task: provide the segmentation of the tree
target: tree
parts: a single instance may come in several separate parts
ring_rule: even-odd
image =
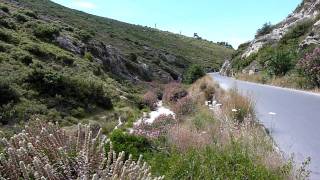
[[[198,65],[194,65],[190,66],[187,70],[185,74],[185,78],[184,79],[185,83],[186,83],[190,84],[194,82],[205,75],[205,73],[202,67]]]
[[[266,22],[268,23],[263,24],[262,28],[261,28],[257,30],[256,37],[265,35],[269,33],[273,30],[273,27],[271,23],[270,22]]]

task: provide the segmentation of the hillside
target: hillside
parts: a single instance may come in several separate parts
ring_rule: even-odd
[[[142,85],[146,82],[159,81],[164,83],[174,80],[180,80],[183,76],[184,71],[192,64],[200,64],[203,68],[218,69],[224,59],[230,56],[233,50],[204,40],[199,40],[153,29],[124,23],[109,19],[91,15],[64,7],[47,0],[4,0],[0,4],[0,120],[3,125],[12,125],[26,121],[35,115],[67,124],[72,124],[97,112],[106,111],[108,119],[116,121],[120,115],[132,119],[140,107],[140,95],[144,90]]]
[[[225,64],[226,70],[230,72],[237,73],[247,74],[259,71],[259,78],[247,78],[250,79],[254,79],[266,83],[270,83],[271,79],[278,79],[275,83],[280,85],[301,88],[312,88],[318,86],[319,83],[310,72],[311,67],[304,66],[305,58],[308,55],[314,54],[314,50],[319,46],[320,42],[319,38],[320,34],[319,28],[320,22],[319,10],[320,6],[320,1],[316,0],[304,0],[294,11],[294,12],[281,22],[275,25],[265,24],[262,28],[258,30],[255,39],[247,43],[240,45],[236,53],[233,54],[230,65]]]

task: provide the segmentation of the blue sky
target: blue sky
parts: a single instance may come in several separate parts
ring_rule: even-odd
[[[181,33],[190,37],[196,32],[203,38],[214,41],[226,41],[230,43],[235,47],[242,43],[254,38],[256,30],[266,22],[270,22],[274,24],[282,20],[295,9],[302,0],[52,0],[55,2],[71,8],[80,10],[88,13],[110,18],[134,24],[153,27],[157,24],[157,29],[166,30],[176,33]]]

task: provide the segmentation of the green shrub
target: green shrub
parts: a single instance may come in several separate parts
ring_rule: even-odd
[[[184,76],[184,82],[190,84],[191,84],[197,80],[205,75],[205,73],[202,67],[198,65],[191,65],[187,70]]]
[[[93,39],[93,34],[88,32],[89,31],[82,30],[78,30],[76,33],[76,34],[81,41],[88,42],[92,37]]]
[[[37,19],[37,17],[36,13],[30,10],[20,10],[22,11],[18,11],[26,15],[35,19]]]
[[[7,52],[11,50],[14,46],[9,44],[0,42],[0,52]]]
[[[273,30],[273,27],[270,22],[265,23],[262,27],[263,28],[258,29],[256,35],[256,37],[265,35],[269,33]]]
[[[290,49],[287,48],[289,47],[278,47],[266,46],[261,51],[260,49],[259,54],[257,58],[260,63],[267,71],[269,75],[283,76],[284,75],[293,68],[294,68],[294,61],[297,57],[297,55],[294,50]]]
[[[58,55],[57,59],[58,61],[63,63],[65,65],[70,66],[74,64],[75,59],[69,55]]]
[[[12,19],[6,19],[2,18],[4,19],[0,19],[0,25],[1,25],[6,28],[11,29],[16,29],[16,25]]]
[[[0,4],[0,9],[4,12],[9,13],[10,11],[8,7],[2,4]]]
[[[23,23],[28,21],[28,19],[25,15],[20,13],[16,13],[14,16],[18,22],[19,22]]]
[[[68,104],[77,106],[81,106],[88,109],[90,104],[95,104],[102,108],[109,109],[113,107],[112,103],[105,91],[102,84],[99,82],[84,79],[80,78],[72,77],[65,76],[60,73],[56,72],[48,71],[40,69],[35,69],[28,77],[26,81],[32,87],[38,91],[41,95],[55,97],[60,94],[62,101]]]
[[[45,50],[44,46],[33,43],[27,43],[29,44],[25,44],[22,46],[22,50],[23,49],[29,52],[34,55],[39,57],[43,59],[50,60],[55,59],[56,56],[50,52],[46,49]]]
[[[12,31],[3,29],[0,29],[0,40],[8,43],[14,44],[18,44],[19,42],[18,36],[17,38]]]
[[[48,40],[52,40],[54,37],[59,35],[60,31],[60,29],[53,24],[39,24],[35,27],[34,32],[34,34],[36,37]]]
[[[18,102],[20,97],[17,91],[10,86],[9,84],[1,80],[0,83],[0,106],[7,104],[10,102],[16,103],[17,102]]]
[[[89,52],[85,52],[84,57],[84,59],[89,60],[91,63],[93,60],[93,55]]]
[[[26,65],[29,65],[33,63],[33,59],[31,55],[28,53],[24,51],[18,50],[11,52],[13,58],[16,59]]]
[[[142,154],[146,153],[151,152],[152,147],[151,142],[147,141],[149,140],[141,136],[137,136],[128,134],[123,132],[120,130],[114,130],[109,137],[111,141],[113,144],[113,148],[116,152],[120,152],[124,151],[124,152],[132,154],[133,158],[135,159],[139,158],[139,155]]]

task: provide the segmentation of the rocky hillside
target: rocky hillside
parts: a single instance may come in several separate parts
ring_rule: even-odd
[[[146,27],[136,26],[105,18],[95,16],[63,7],[48,0],[1,0],[0,5],[0,122],[4,125],[12,125],[18,122],[25,121],[35,115],[42,116],[49,120],[60,121],[64,123],[73,123],[82,118],[102,110],[112,111],[110,119],[117,119],[120,113],[128,113],[123,108],[130,106],[134,109],[140,105],[138,95],[142,92],[139,85],[154,81],[167,82],[181,79],[185,70],[192,64],[199,64],[204,68],[217,69],[226,57],[230,57],[232,50],[208,41],[195,39],[153,29]]]
[[[247,43],[240,45],[237,51],[233,56],[229,66],[227,62],[224,67],[232,67],[223,69],[229,71],[232,69],[235,72],[242,71],[246,73],[257,71],[262,71],[266,74],[271,75],[281,76],[289,74],[296,70],[296,64],[305,54],[311,51],[320,44],[320,19],[319,15],[320,9],[320,0],[304,0],[288,17],[281,22],[275,25],[266,26],[260,29],[259,29],[255,39]]]

